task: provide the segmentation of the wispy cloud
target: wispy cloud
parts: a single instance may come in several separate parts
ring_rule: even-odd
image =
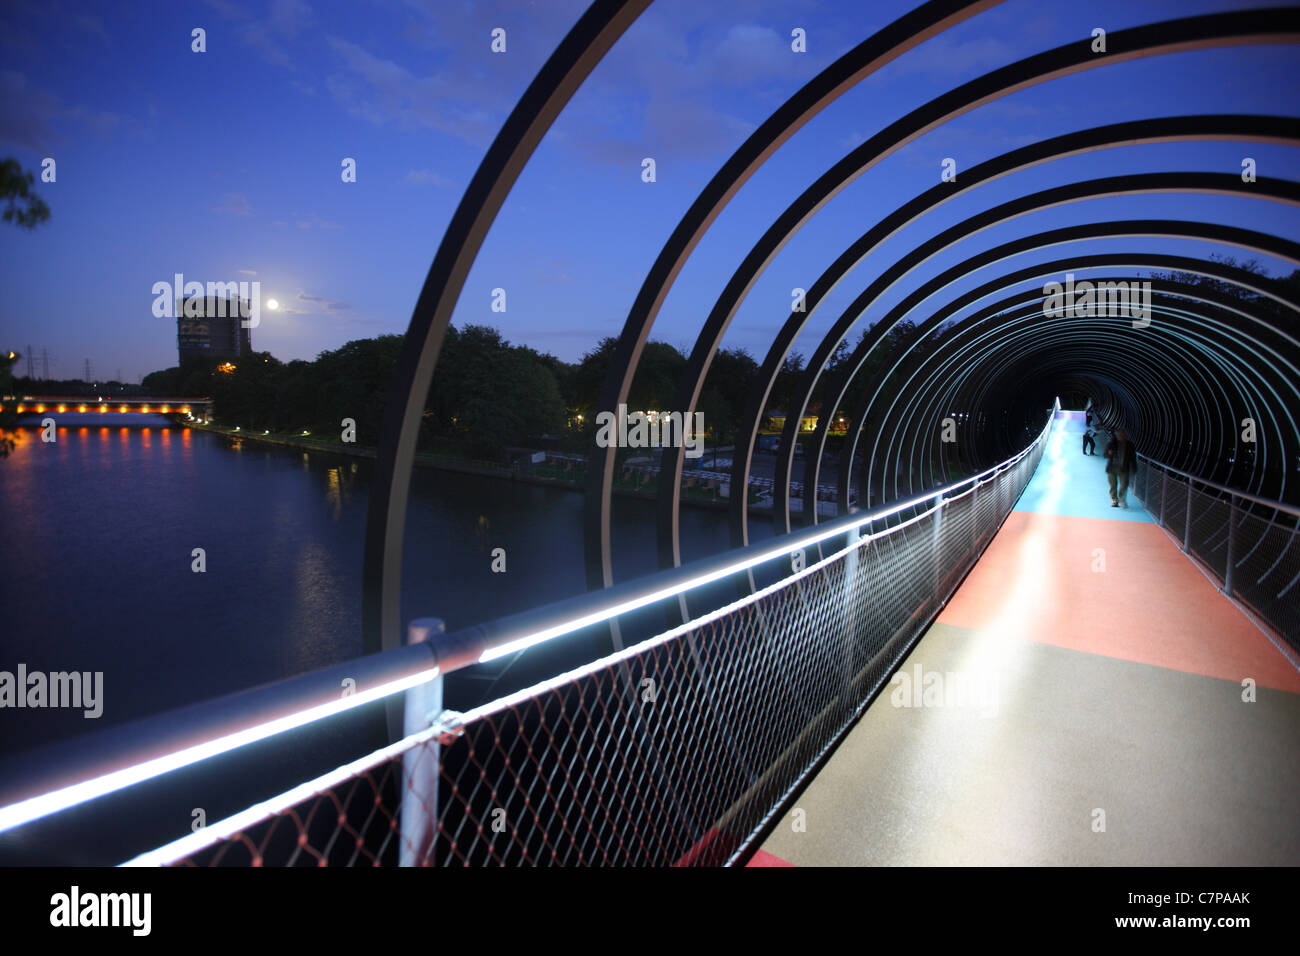
[[[442,188],[454,187],[456,183],[432,170],[424,169],[411,169],[404,178],[404,182],[414,185],[430,185]]]
[[[48,91],[30,87],[24,74],[13,70],[0,70],[0,129],[0,142],[35,151],[47,151],[64,139],[56,131],[56,123],[61,120],[69,120],[97,133],[105,133],[122,124],[123,116],[112,112],[96,110],[81,104],[64,105],[56,95]]]
[[[229,193],[224,196],[221,204],[213,208],[217,212],[237,216],[249,216],[253,212],[246,196],[240,193]]]
[[[323,296],[311,294],[301,289],[293,300],[303,308],[295,308],[286,305],[285,311],[291,314],[312,315],[347,311],[352,308],[350,303],[340,300],[333,300]]]

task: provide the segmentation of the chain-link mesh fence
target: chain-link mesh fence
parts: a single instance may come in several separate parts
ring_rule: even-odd
[[[1135,486],[1147,511],[1209,571],[1226,595],[1241,604],[1296,652],[1300,652],[1300,511],[1279,502],[1272,502],[1194,479],[1140,456]]]
[[[868,524],[849,532],[839,549],[755,592],[624,650],[462,714],[444,711],[389,748],[142,858],[139,862],[191,865],[722,865],[741,861],[782,805],[856,719],[977,559],[1029,482],[1046,436],[1006,467],[950,496],[900,514],[890,527]]]

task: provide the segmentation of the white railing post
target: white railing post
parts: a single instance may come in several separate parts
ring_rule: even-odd
[[[438,818],[438,791],[440,771],[440,744],[436,737],[422,747],[413,747],[402,756],[401,791],[398,796],[400,809],[399,852],[399,866],[415,866],[426,860],[436,837]],[[443,679],[442,675],[405,691],[403,737],[410,736],[429,727],[434,717],[442,711]],[[407,644],[426,643],[433,635],[446,633],[445,621],[435,618],[421,618],[411,622],[407,630]],[[417,799],[418,795],[425,795],[424,802]]]

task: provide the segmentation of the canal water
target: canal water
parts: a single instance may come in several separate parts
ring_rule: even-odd
[[[67,709],[0,709],[0,754],[13,752],[351,659],[361,653],[361,573],[371,461],[243,442],[134,415],[62,415],[56,443],[41,443],[38,430],[24,429],[19,446],[0,465],[0,670],[103,672],[102,716],[92,719]],[[403,590],[403,617],[441,616],[453,630],[584,592],[581,494],[574,491],[421,468],[415,473],[408,519]],[[618,497],[613,516],[617,579],[655,570],[653,502]],[[683,560],[692,560],[729,547],[725,511],[684,508]],[[492,572],[492,550],[506,551],[506,573]],[[479,692],[490,697],[494,678],[489,672]],[[204,571],[194,571],[200,548]]]

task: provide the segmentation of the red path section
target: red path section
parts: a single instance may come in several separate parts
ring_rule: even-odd
[[[1287,655],[1227,598],[1130,495],[1127,508],[1111,507],[1102,457],[1081,452],[1082,421],[1068,413],[1059,417],[1031,482],[989,547],[930,629],[910,651],[899,672],[975,679],[992,692],[975,702],[940,698],[917,707],[885,689],[773,827],[750,865],[1295,865],[1300,859],[1300,827],[1293,809],[1300,789],[1300,673]],[[1241,687],[1246,677],[1256,681],[1258,697]]]
[[[1060,420],[1033,482],[1056,482],[1056,495],[1026,494],[937,622],[976,630],[989,630],[1070,649],[1237,682],[1250,676],[1260,686],[1300,693],[1300,672],[1157,525],[1133,519],[1140,504],[1130,498],[1128,513],[1115,508],[1115,519],[1074,516],[1093,500],[1108,505],[1103,460],[1082,455],[1077,438],[1081,423]],[[1036,510],[1019,510],[1027,504]]]

